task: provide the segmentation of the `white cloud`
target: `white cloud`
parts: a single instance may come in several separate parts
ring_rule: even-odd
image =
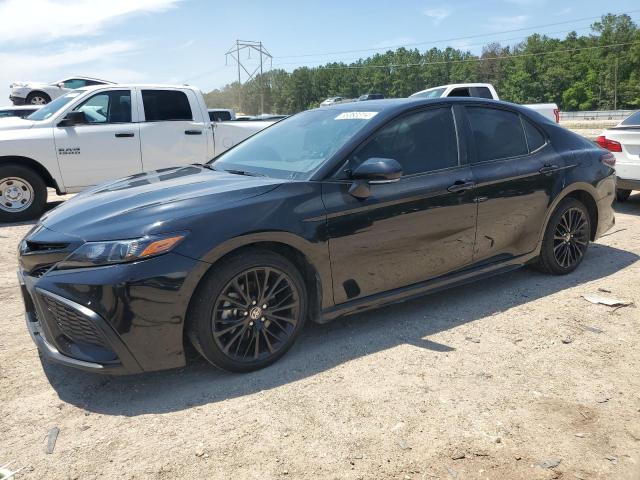
[[[175,6],[180,0],[22,0],[6,0],[0,4],[0,43],[8,42],[21,43],[36,41],[40,43],[57,39],[76,37],[99,34],[104,26],[109,23],[133,14],[148,13],[164,11]]]
[[[447,8],[441,7],[437,7],[439,8],[434,8],[426,9],[422,11],[423,15],[429,17],[435,25],[439,24],[445,19],[451,15],[451,10]]]
[[[492,17],[489,22],[492,31],[502,31],[518,29],[523,27],[530,17],[527,15],[517,15],[513,16],[504,16]]]

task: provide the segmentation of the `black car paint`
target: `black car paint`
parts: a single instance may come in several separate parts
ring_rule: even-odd
[[[568,194],[580,192],[595,217],[593,239],[613,225],[612,203],[615,190],[614,172],[598,160],[604,152],[526,108],[487,100],[450,98],[430,100],[383,100],[328,107],[337,110],[366,110],[378,102],[386,107],[305,182],[229,174],[196,165],[133,176],[91,189],[49,212],[21,244],[20,273],[24,286],[28,314],[46,315],[38,290],[60,296],[94,311],[112,332],[119,361],[112,364],[92,361],[91,355],[74,359],[51,352],[31,322],[33,338],[45,354],[60,362],[93,371],[132,373],[184,366],[183,331],[190,300],[204,274],[228,253],[260,243],[281,250],[302,268],[313,293],[311,318],[319,322],[519,267],[538,255],[545,224],[557,204]],[[410,111],[444,104],[454,108],[459,128],[459,166],[431,173],[407,176],[394,183],[371,185],[369,198],[359,200],[348,193],[351,183],[342,172],[346,157],[389,121]],[[461,107],[472,104],[511,109],[539,125],[549,141],[542,149],[524,157],[471,165],[475,154]],[[84,241],[103,241],[187,230],[187,238],[170,254],[128,264],[69,270],[50,270],[40,277],[33,274],[62,259]],[[448,191],[455,183],[475,183],[475,188],[460,192]],[[50,347],[59,347],[49,331]],[[54,247],[33,251],[31,247]]]

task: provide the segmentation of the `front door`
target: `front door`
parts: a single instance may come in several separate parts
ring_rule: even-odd
[[[78,191],[90,186],[106,181],[142,172],[140,153],[139,125],[132,122],[131,91],[127,89],[97,92],[73,110],[84,112],[87,124],[64,127],[54,127],[54,137],[58,161],[66,191]]]
[[[458,142],[452,110],[448,108],[435,108],[407,114],[384,127],[353,154],[344,166],[349,171],[366,159],[374,157],[393,158],[403,166],[403,175],[398,182],[370,185],[370,197],[363,200],[355,198],[347,192],[351,184],[340,172],[335,179],[323,183],[323,200],[327,209],[330,251],[335,302],[339,303],[414,284],[463,267],[472,262],[477,210],[472,190],[453,191],[460,185],[473,183],[470,167],[460,164]]]
[[[475,193],[478,204],[478,223],[474,262],[497,261],[529,253],[535,249],[554,190],[561,189],[563,161],[548,143],[544,133],[523,116],[512,110],[469,105],[465,109],[472,140],[471,168],[477,185]]]

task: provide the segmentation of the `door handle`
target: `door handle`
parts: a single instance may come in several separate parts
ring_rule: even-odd
[[[546,164],[538,170],[540,174],[545,174],[550,173],[560,168],[559,167],[558,165],[548,164]]]
[[[476,186],[475,182],[459,180],[452,185],[447,188],[448,192],[457,193],[465,192],[471,190]]]
[[[122,132],[118,133],[115,133],[115,137],[117,138],[121,138],[134,137],[134,133],[130,132]]]
[[[202,133],[202,131],[200,130],[185,130],[184,134],[185,133],[187,135],[201,135]]]

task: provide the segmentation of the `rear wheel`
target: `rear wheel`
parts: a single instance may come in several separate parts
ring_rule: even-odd
[[[591,230],[589,213],[583,203],[573,198],[567,198],[560,203],[554,212],[548,224],[546,229],[540,254],[537,265],[539,269],[547,273],[558,275],[568,274],[577,268],[585,256],[589,243]]]
[[[307,294],[303,278],[294,265],[282,256],[266,250],[231,257],[218,266],[213,267],[197,290],[187,327],[189,336],[196,349],[211,363],[223,369],[234,372],[248,372],[268,366],[283,356],[292,345],[302,329],[307,315]]]
[[[26,104],[33,105],[43,105],[48,103],[52,100],[46,93],[40,92],[31,92],[26,98]]]
[[[616,192],[616,198],[618,202],[623,202],[627,201],[630,196],[632,191],[629,189],[617,189]]]
[[[33,219],[39,217],[45,207],[47,199],[47,190],[43,179],[34,171],[27,167],[9,164],[0,166],[0,222],[15,222]]]

